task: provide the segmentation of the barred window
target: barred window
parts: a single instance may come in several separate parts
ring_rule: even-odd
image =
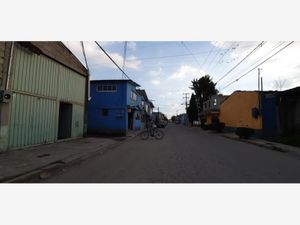
[[[97,90],[95,91],[100,92],[116,92],[117,90],[117,89],[116,85],[97,85]]]

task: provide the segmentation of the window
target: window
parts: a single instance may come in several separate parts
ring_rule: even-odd
[[[135,92],[131,91],[131,99],[134,101],[138,100],[137,99],[137,94]]]
[[[136,113],[136,118],[134,119],[139,120],[140,120],[141,116],[139,112]]]
[[[215,97],[213,100],[213,105],[216,106],[217,106],[217,99]]]
[[[97,85],[96,91],[99,92],[116,92],[117,90],[117,89],[116,85],[112,85],[108,84],[109,85]]]
[[[104,116],[108,116],[108,109],[102,109],[101,111],[101,115]]]

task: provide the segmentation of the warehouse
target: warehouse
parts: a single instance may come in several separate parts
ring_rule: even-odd
[[[0,86],[1,90],[0,117],[0,152],[15,149],[67,139],[82,137],[85,133],[86,129],[86,117],[88,74],[86,69],[74,55],[60,42],[0,42]]]

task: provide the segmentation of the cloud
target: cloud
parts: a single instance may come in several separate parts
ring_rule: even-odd
[[[127,45],[128,49],[132,50],[133,51],[137,50],[136,49],[136,43],[134,42],[128,42]]]
[[[150,70],[148,73],[149,75],[154,77],[161,76],[163,75],[162,68],[158,68],[157,70]]]
[[[214,41],[212,42],[211,43],[211,44],[218,48],[223,48],[225,42],[221,41]]]
[[[116,67],[110,60],[99,48],[94,42],[84,42],[84,45],[86,53],[88,60],[89,66],[95,68],[103,67],[108,68],[116,68]],[[78,57],[80,61],[84,64],[84,62],[81,45],[80,42],[65,42],[66,46]],[[136,58],[137,57],[131,55],[127,57],[128,61],[125,62],[125,68],[136,69],[138,69],[141,63],[141,61]],[[121,67],[122,67],[123,63],[123,56],[118,53],[114,52],[111,52],[107,51],[107,52],[116,63]],[[114,43],[115,42],[101,42],[101,46],[110,45]]]
[[[213,44],[212,45],[218,48],[225,49],[231,47],[232,47],[232,46],[234,42],[230,42],[218,41],[213,41],[209,43]],[[237,46],[233,46],[235,50],[236,47]]]
[[[169,78],[169,79],[174,80],[192,80],[193,78],[200,77],[200,75],[204,75],[205,73],[204,71],[190,66],[188,65],[182,65],[179,69],[172,74],[171,75]]]
[[[155,85],[159,85],[161,83],[160,80],[156,79],[150,81],[151,83],[151,84]]]

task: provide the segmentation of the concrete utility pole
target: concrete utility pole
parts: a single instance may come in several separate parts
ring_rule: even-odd
[[[122,67],[123,71],[125,71],[125,65],[126,59],[127,45],[127,41],[125,41],[124,46],[123,62],[123,69]],[[122,71],[122,79],[124,79],[124,74]]]
[[[260,68],[258,68],[258,91],[260,91],[260,74],[262,69]]]
[[[183,97],[185,100],[185,104],[186,114],[187,112],[188,102],[187,98],[188,100],[188,97],[189,93],[183,93],[184,97]]]

